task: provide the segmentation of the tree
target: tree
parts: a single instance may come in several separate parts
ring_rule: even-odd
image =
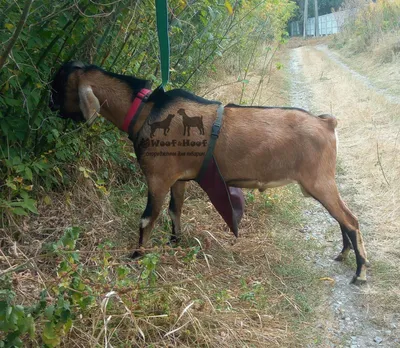
[[[303,37],[306,38],[307,34],[307,28],[308,12],[308,0],[305,0],[304,9],[304,15],[303,20],[304,18],[303,33]]]
[[[318,0],[314,0],[315,23],[315,37],[318,37],[319,35],[319,25],[318,8]]]

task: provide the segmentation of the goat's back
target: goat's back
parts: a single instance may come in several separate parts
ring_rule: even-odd
[[[228,181],[234,177],[246,180],[250,175],[263,182],[287,179],[298,181],[298,176],[308,174],[324,162],[332,162],[329,168],[334,170],[336,155],[336,138],[333,125],[337,123],[334,117],[316,117],[303,110],[286,108],[276,108],[226,107],[223,127],[216,148],[216,154],[221,171]]]

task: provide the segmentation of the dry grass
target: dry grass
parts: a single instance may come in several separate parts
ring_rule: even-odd
[[[367,52],[372,52],[376,46],[388,44],[387,40],[391,35],[398,36],[400,28],[398,19],[400,12],[400,0],[380,0],[376,2],[366,2],[362,0],[345,0],[342,5],[342,9],[353,12],[346,20],[342,28],[340,33],[336,35],[334,42],[337,47],[343,47],[352,54]],[[398,41],[395,43],[397,47]]]
[[[400,96],[400,73],[399,69],[400,59],[400,44],[399,33],[385,33],[385,39],[376,44],[369,52],[362,52],[355,55],[350,52],[346,46],[339,50],[338,49],[342,58],[350,67],[364,75],[369,77],[375,86],[394,96]]]
[[[98,346],[107,341],[115,346],[128,341],[136,346],[173,347],[260,347],[296,344],[296,338],[290,328],[292,319],[288,314],[300,319],[304,314],[301,306],[293,295],[285,291],[294,279],[281,277],[275,273],[274,268],[286,259],[275,246],[271,235],[275,230],[270,226],[275,218],[267,218],[264,197],[258,195],[247,207],[247,213],[241,225],[241,238],[236,241],[198,187],[191,185],[184,210],[185,238],[181,246],[175,249],[159,247],[147,251],[161,253],[161,262],[157,270],[159,278],[154,288],[138,288],[131,283],[131,289],[109,288],[103,283],[98,284],[96,304],[89,316],[74,324],[72,331],[64,339],[63,347]],[[21,267],[12,273],[14,288],[21,304],[28,305],[37,301],[40,289],[50,288],[60,280],[54,272],[57,266],[53,260],[47,258],[43,245],[58,240],[66,226],[81,225],[85,232],[79,243],[80,262],[87,268],[88,277],[100,267],[103,253],[98,246],[110,240],[114,245],[107,248],[107,253],[112,255],[107,264],[109,283],[113,282],[117,268],[122,265],[129,266],[133,279],[143,270],[137,263],[124,258],[130,250],[124,241],[131,238],[136,241],[137,236],[129,231],[123,231],[124,223],[105,197],[100,200],[96,191],[80,188],[71,195],[53,194],[51,207],[40,207],[40,218],[23,221],[24,230],[17,234],[6,229],[2,239],[1,269],[5,272]],[[190,262],[185,261],[186,252],[195,245],[200,245],[201,250],[196,259]],[[165,210],[155,234],[155,242],[163,238],[166,216]],[[103,305],[105,300],[108,304],[106,312]],[[105,315],[109,316],[105,325],[103,321]],[[52,303],[55,299],[49,298],[47,302]]]
[[[320,44],[330,44],[331,40],[332,40],[332,36],[322,36],[318,37],[308,37],[304,39],[303,37],[291,37],[287,45],[287,48],[290,49],[306,46],[314,46]]]
[[[282,54],[282,50],[278,51],[274,48],[267,52],[267,55],[261,54],[257,56],[251,66],[251,70],[246,77],[247,83],[243,83],[238,81],[237,75],[243,78],[244,73],[236,71],[228,75],[224,75],[209,81],[201,87],[199,94],[209,99],[218,100],[224,103],[232,102],[238,104],[240,103],[240,97],[242,93],[242,89],[244,89],[242,104],[247,105],[287,105],[288,99],[286,92],[288,81],[284,74],[281,64],[287,60]]]

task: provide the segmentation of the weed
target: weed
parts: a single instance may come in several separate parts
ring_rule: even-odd
[[[380,42],[385,40],[385,33],[398,32],[400,29],[400,25],[398,20],[400,13],[400,0],[389,1],[384,0],[369,4],[365,7],[365,2],[357,0],[346,0],[343,5],[343,8],[356,13],[347,17],[345,24],[341,31],[335,38],[334,43],[337,48],[346,47],[353,53],[359,53],[365,51],[370,51]]]

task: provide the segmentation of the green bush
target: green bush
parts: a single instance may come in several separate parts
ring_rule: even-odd
[[[344,2],[343,8],[349,10],[355,11],[354,14],[348,17],[340,33],[335,36],[335,44],[337,48],[347,47],[353,53],[358,53],[372,50],[377,43],[385,41],[387,33],[398,33],[400,30],[400,0],[395,0],[391,1],[387,0],[379,0],[375,3],[356,0],[349,0]]]

